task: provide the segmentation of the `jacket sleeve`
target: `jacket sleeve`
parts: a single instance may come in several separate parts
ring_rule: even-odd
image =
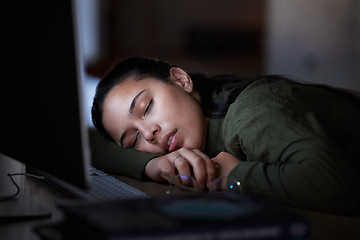
[[[132,149],[126,148],[122,148],[116,144],[107,140],[102,136],[98,133],[96,129],[90,129],[89,134],[91,153],[92,165],[109,173],[130,177],[134,178],[138,180],[144,180],[143,172],[144,172],[147,163],[153,158],[159,156],[159,155],[137,151]]]
[[[359,175],[345,155],[326,135],[313,112],[308,112],[289,96],[292,94],[290,88],[280,84],[279,86],[271,89],[264,87],[255,91],[248,92],[250,95],[238,98],[229,111],[224,129],[234,129],[225,132],[225,144],[230,153],[237,155],[239,148],[246,153],[247,159],[236,166],[230,173],[230,177],[237,178],[241,182],[243,189],[278,203],[306,209],[338,213],[348,213],[354,211],[360,202],[360,184]]]

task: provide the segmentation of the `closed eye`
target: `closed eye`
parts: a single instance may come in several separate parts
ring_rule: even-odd
[[[140,132],[137,132],[136,136],[132,145],[131,148],[134,148],[135,147],[140,134]]]
[[[144,113],[144,116],[148,113],[152,105],[153,101],[152,98],[151,100],[147,106]]]

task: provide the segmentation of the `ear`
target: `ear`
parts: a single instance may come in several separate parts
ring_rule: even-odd
[[[176,67],[172,67],[170,70],[170,79],[173,83],[177,84],[183,88],[186,91],[190,93],[192,92],[193,88],[193,84],[192,80],[188,74],[183,70],[180,68]]]

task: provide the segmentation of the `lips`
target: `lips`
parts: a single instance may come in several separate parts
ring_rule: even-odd
[[[169,138],[168,143],[169,148],[170,147],[172,139],[173,139],[174,135],[173,135]]]
[[[166,135],[163,139],[162,144],[161,144],[163,149],[167,152],[170,152],[175,150],[176,149],[177,135],[177,130]]]

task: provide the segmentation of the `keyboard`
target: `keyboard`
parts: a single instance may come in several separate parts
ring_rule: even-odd
[[[117,179],[94,167],[90,167],[90,172],[91,180],[89,188],[85,190],[68,183],[58,178],[44,172],[36,170],[37,172],[45,177],[45,182],[69,197],[85,200],[96,200],[119,199],[126,199],[145,198],[149,198],[150,196],[143,192]]]

